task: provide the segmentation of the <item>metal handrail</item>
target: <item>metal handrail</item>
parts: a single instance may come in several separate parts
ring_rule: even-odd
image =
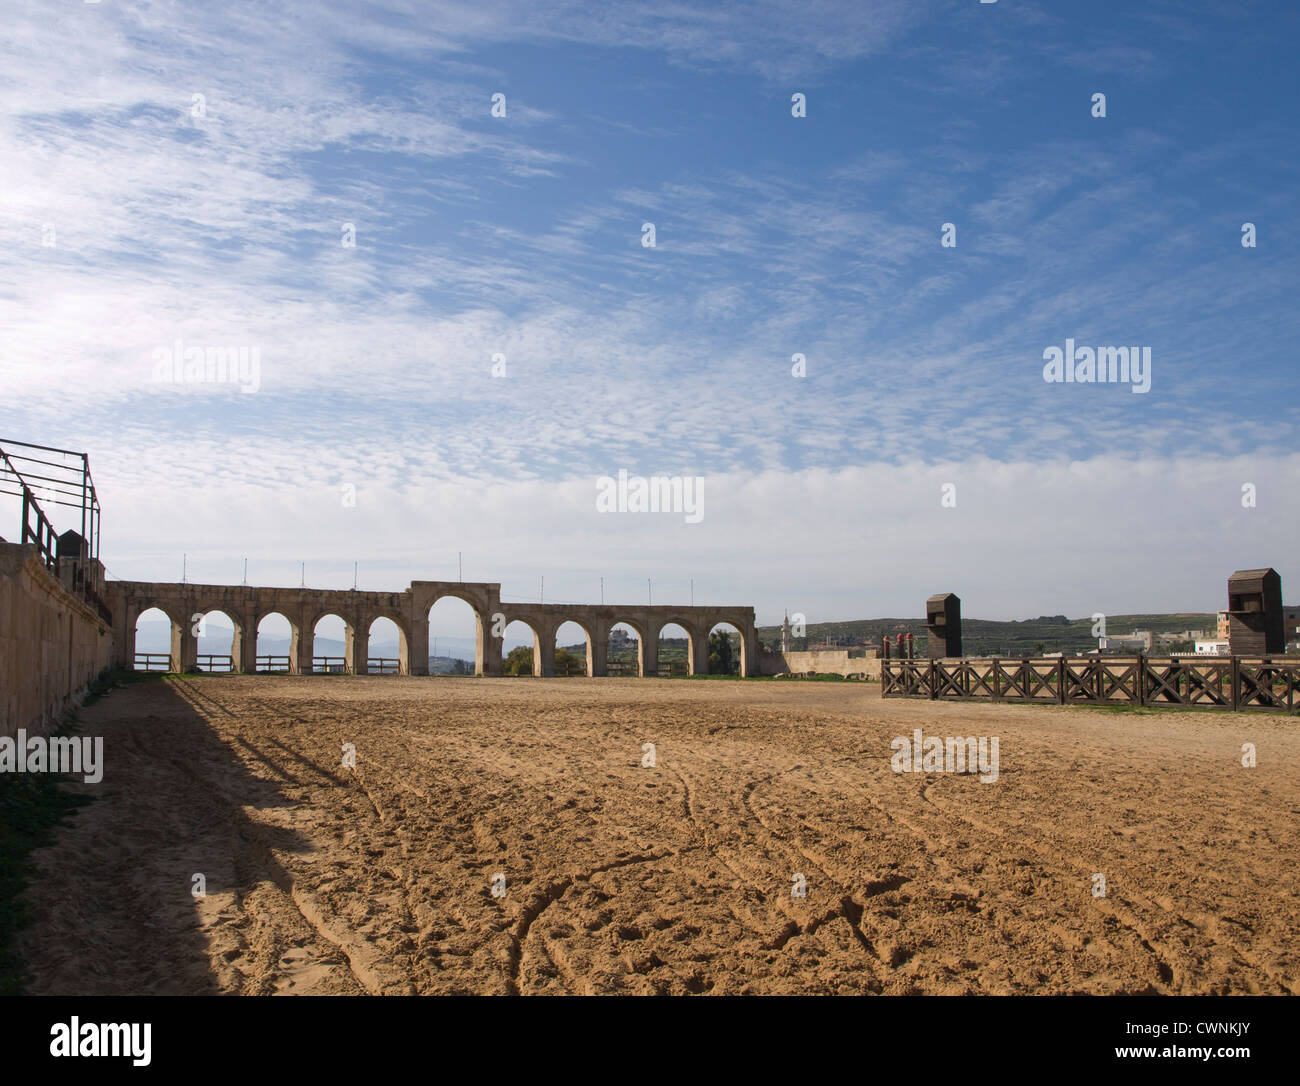
[[[0,489],[0,493],[24,498],[24,526],[27,522],[26,506],[29,501],[37,506],[41,518],[49,522],[28,483],[29,479],[56,484],[48,488],[48,504],[81,509],[80,534],[86,542],[90,559],[97,559],[99,554],[101,508],[90,471],[88,453],[41,445],[6,438],[0,440],[0,484],[18,482],[20,490]],[[79,458],[82,463],[77,467],[13,451],[15,447]],[[59,470],[62,474],[52,475],[20,470],[15,461]],[[61,498],[73,499],[64,502]]]

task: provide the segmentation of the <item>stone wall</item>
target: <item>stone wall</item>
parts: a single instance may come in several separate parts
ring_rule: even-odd
[[[313,670],[313,632],[320,618],[331,613],[345,622],[346,670],[355,673],[366,672],[369,628],[376,617],[388,617],[399,629],[399,673],[428,674],[428,615],[436,600],[450,595],[468,603],[477,616],[476,672],[486,675],[502,674],[503,631],[510,622],[525,622],[534,633],[534,675],[553,677],[556,633],[568,621],[582,627],[588,638],[588,675],[607,675],[607,644],[612,626],[622,622],[633,628],[639,643],[639,674],[656,676],[659,635],[665,625],[676,624],[685,630],[692,645],[688,669],[693,674],[707,672],[709,631],[724,622],[740,633],[742,644],[741,674],[758,674],[753,607],[717,606],[540,604],[501,602],[499,583],[415,581],[402,593],[294,588],[110,581],[103,590],[113,614],[116,664],[127,669],[134,665],[136,621],[145,610],[158,607],[172,622],[171,668],[188,671],[197,665],[197,643],[193,623],[209,612],[220,609],[234,624],[233,664],[237,672],[257,671],[256,632],[261,619],[272,613],[284,616],[291,628],[290,672],[308,674]]]
[[[877,653],[875,649],[857,650],[842,649],[832,650],[777,652],[766,652],[759,655],[761,674],[837,674],[847,676],[865,675],[870,679],[879,680],[881,671]]]
[[[15,736],[18,729],[45,730],[53,720],[80,700],[89,682],[109,666],[113,648],[112,632],[96,611],[76,595],[70,594],[53,574],[47,570],[35,545],[0,544],[0,734]]]

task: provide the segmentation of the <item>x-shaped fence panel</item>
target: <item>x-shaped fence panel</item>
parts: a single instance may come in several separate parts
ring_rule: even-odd
[[[1224,709],[1289,710],[1300,708],[1300,661],[1244,658],[1196,659],[1112,659],[1093,657],[1024,658],[1011,661],[997,659],[928,660],[890,659],[881,660],[882,696],[959,700],[1032,701],[1065,704],[1107,704]]]

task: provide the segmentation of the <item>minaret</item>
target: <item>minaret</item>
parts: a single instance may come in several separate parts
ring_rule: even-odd
[[[786,653],[791,652],[791,627],[788,614],[787,612],[783,621],[781,628],[781,652]]]

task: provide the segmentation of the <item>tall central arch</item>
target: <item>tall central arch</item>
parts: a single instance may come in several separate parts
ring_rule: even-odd
[[[448,617],[447,601],[451,601],[468,608],[472,617],[473,658],[471,668],[474,675],[485,675],[486,662],[485,641],[489,631],[485,624],[488,620],[481,608],[481,604],[470,593],[453,590],[441,590],[433,596],[423,617],[425,637],[425,660],[412,660],[412,665],[421,664],[420,673],[430,673],[430,661],[436,657],[442,659],[466,659],[467,646],[460,644],[463,639],[458,633],[454,635],[455,647],[449,647],[446,633],[434,631],[435,609],[440,611],[439,621],[460,628],[460,616]],[[458,605],[454,610],[463,610]]]

